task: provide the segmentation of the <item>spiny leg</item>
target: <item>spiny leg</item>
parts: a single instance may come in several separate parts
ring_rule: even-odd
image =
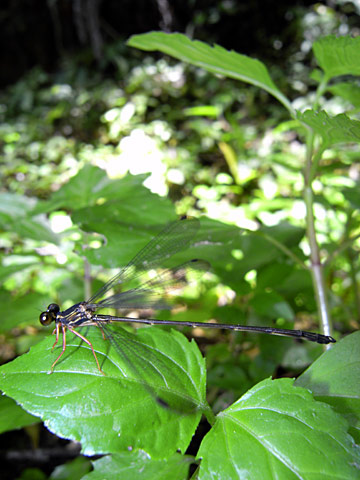
[[[60,324],[61,323],[57,323],[56,327],[55,328],[52,333],[52,334],[56,334],[56,338],[52,348],[52,352],[53,351],[58,342],[59,338]]]
[[[61,325],[62,331],[62,340],[63,338],[62,345],[62,350],[60,354],[52,364],[50,374],[53,373],[54,368],[56,364],[64,353],[66,349],[66,327],[63,325]],[[60,323],[58,323],[56,327],[56,340],[52,348],[52,352],[58,341],[59,337]]]
[[[69,331],[70,331],[80,338],[89,345],[91,349],[97,364],[98,370],[99,370],[101,374],[105,375],[105,374],[101,368],[97,357],[92,344],[88,339],[80,334],[70,327],[67,327]],[[62,356],[63,351],[59,357]]]

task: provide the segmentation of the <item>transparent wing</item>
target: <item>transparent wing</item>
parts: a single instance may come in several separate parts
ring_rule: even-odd
[[[136,337],[122,329],[116,331],[111,326],[104,324],[99,325],[99,326],[124,363],[125,369],[123,373],[125,378],[129,375],[133,375],[137,382],[142,385],[144,391],[151,395],[155,401],[163,407],[182,414],[192,414],[199,410],[203,406],[203,401],[201,387],[193,382],[191,375],[172,359],[164,354],[158,349],[145,344],[135,338]]]
[[[91,307],[96,310],[104,308],[127,309],[168,309],[172,308],[170,301],[171,296],[186,286],[196,282],[205,272],[210,270],[210,264],[203,260],[194,259],[171,269],[167,269],[161,272],[153,278],[140,285],[139,287],[115,294],[108,297],[95,304],[91,304]]]
[[[168,225],[155,237],[123,268],[86,302],[92,304],[96,303],[100,299],[110,290],[120,284],[123,284],[135,279],[149,270],[159,267],[167,260],[177,253],[187,248],[197,232],[199,228],[199,220],[185,217]]]

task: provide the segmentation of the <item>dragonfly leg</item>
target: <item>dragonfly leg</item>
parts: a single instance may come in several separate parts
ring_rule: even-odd
[[[67,327],[69,331],[70,331],[80,338],[89,345],[91,349],[97,365],[99,372],[105,376],[105,374],[101,368],[97,357],[92,344],[88,339],[80,334],[70,327]],[[60,357],[62,355],[61,353]]]
[[[56,364],[64,353],[66,349],[66,327],[63,325],[61,325],[62,331],[62,340],[63,338],[62,345],[62,350],[60,354],[52,364],[50,374],[53,373],[54,368]],[[60,327],[60,323],[58,323],[56,327],[56,340],[52,348],[52,352],[58,342],[59,336]]]
[[[100,328],[102,334],[103,340],[107,340],[107,339],[104,333],[102,326],[100,324],[96,325]]]
[[[52,334],[56,334],[56,339],[53,345],[52,350],[53,351],[55,347],[58,342],[59,338],[60,324],[61,323],[57,323],[56,327],[53,331]]]

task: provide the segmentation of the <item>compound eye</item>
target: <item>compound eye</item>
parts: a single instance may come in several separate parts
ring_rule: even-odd
[[[42,312],[40,315],[39,319],[41,324],[44,326],[46,326],[50,324],[51,322],[55,320],[55,316],[51,313],[47,312]]]
[[[47,309],[47,312],[50,312],[51,314],[55,314],[55,316],[58,312],[59,314],[60,309],[59,305],[54,303],[53,303],[49,305]]]

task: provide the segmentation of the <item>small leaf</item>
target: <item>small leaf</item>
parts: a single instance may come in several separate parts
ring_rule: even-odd
[[[49,229],[48,223],[44,216],[38,215],[34,212],[33,208],[36,203],[34,199],[19,195],[2,193],[0,196],[0,228],[10,232],[16,232],[21,238],[29,238],[54,243],[58,243],[58,238],[50,228]]]
[[[4,333],[18,326],[22,326],[34,324],[34,319],[38,320],[39,315],[48,300],[47,296],[34,292],[29,293],[17,298],[10,295],[10,293],[6,291],[0,291],[0,312],[1,316],[0,327],[0,333]]]
[[[35,200],[28,197],[10,193],[0,193],[0,220],[2,215],[6,215],[6,218],[11,218],[15,219],[21,217],[27,216],[30,212],[35,202]]]
[[[360,37],[353,38],[349,36],[337,37],[331,35],[329,36],[323,37],[314,42],[313,47],[314,54],[320,67],[323,69],[327,77],[330,78],[340,75],[360,75]]]
[[[121,480],[187,480],[190,465],[193,461],[193,457],[180,455],[176,453],[165,460],[155,460],[143,451],[137,452],[126,452],[104,457],[93,462],[94,471],[84,477],[83,480],[117,480],[121,478]]]
[[[360,86],[356,85],[353,83],[345,82],[341,82],[333,86],[326,88],[335,95],[339,96],[351,103],[355,108],[360,108]]]
[[[102,191],[112,182],[107,176],[105,171],[97,167],[90,165],[85,165],[82,169],[57,191],[51,195],[50,200],[38,204],[37,211],[46,212],[62,208],[68,208],[72,210],[76,208],[80,208],[94,203],[102,195]]]
[[[42,218],[36,217],[30,218],[21,218],[17,219],[12,222],[8,222],[7,227],[8,231],[16,232],[20,237],[24,238],[28,238],[39,241],[53,243],[57,244],[59,241],[58,237],[45,223]]]
[[[217,118],[222,113],[220,107],[211,105],[204,105],[202,106],[197,106],[191,107],[184,109],[184,115],[189,116],[199,116]]]
[[[291,307],[287,301],[279,294],[275,292],[256,292],[250,303],[256,313],[260,315],[265,316],[271,318],[276,318],[281,317],[287,320],[291,321],[294,317],[294,313]]]
[[[312,128],[314,132],[322,137],[324,143],[324,147],[328,147],[334,144],[343,143],[360,142],[360,122],[355,120],[351,120],[347,115],[343,114],[336,115],[335,117],[331,117],[324,111],[316,112],[312,110],[307,110],[303,113],[297,112],[297,119],[299,120]]]
[[[7,278],[9,276],[20,271],[23,271],[32,266],[38,264],[38,262],[32,261],[30,260],[35,260],[36,257],[32,256],[31,256],[27,262],[21,263],[17,263],[5,266],[4,265],[0,265],[0,284],[2,284]],[[24,260],[27,260],[26,256],[24,256]]]
[[[91,470],[91,464],[89,460],[83,457],[78,457],[73,460],[65,463],[65,464],[57,466],[52,473],[49,480],[69,480],[67,479],[75,480],[79,480],[83,478],[85,474]]]
[[[329,404],[346,418],[352,427],[351,433],[357,442],[360,443],[360,332],[355,332],[335,344],[320,357],[296,380],[295,385],[310,389],[316,399],[320,400]]]
[[[164,458],[172,454],[178,449],[185,451],[197,426],[203,410],[209,409],[205,399],[205,363],[195,343],[190,343],[179,331],[168,332],[154,328],[141,328],[135,336],[120,328],[112,333],[120,343],[120,350],[113,349],[112,342],[103,340],[100,329],[90,328],[85,336],[92,342],[105,376],[99,373],[90,347],[68,331],[68,343],[65,353],[56,365],[53,373],[49,375],[50,367],[61,351],[61,345],[52,350],[53,338],[48,338],[31,349],[28,353],[1,367],[0,388],[31,413],[42,418],[49,430],[62,437],[80,441],[84,454],[114,453],[132,449],[145,449],[153,458]]]
[[[200,41],[192,40],[183,34],[175,33],[170,34],[161,32],[152,32],[144,34],[135,35],[130,38],[127,43],[128,45],[148,51],[158,50],[180,60],[202,68],[213,73],[222,75],[249,83],[264,89],[274,96],[290,110],[292,110],[291,106],[288,101],[276,86],[271,78],[265,65],[260,61],[232,51],[228,51],[218,45],[211,46]]]
[[[57,191],[53,193],[48,201],[43,202],[39,202],[34,211],[39,213],[48,212],[61,208],[65,208],[73,211],[88,207],[96,204],[97,200],[108,201],[125,198],[127,200],[134,195],[136,199],[138,189],[143,196],[146,191],[150,197],[152,194],[142,185],[148,175],[128,175],[121,179],[112,180],[108,178],[103,169],[90,165],[85,165],[81,170]]]
[[[202,442],[198,456],[202,458],[200,469],[199,479],[217,478],[262,480],[273,478],[295,480],[300,478],[305,480],[337,478],[342,480],[360,478],[360,450],[347,433],[347,422],[326,404],[315,401],[309,391],[293,387],[293,380],[287,379],[265,380],[256,385],[234,404],[218,415],[215,425]]]
[[[343,187],[342,192],[346,200],[351,204],[352,208],[360,210],[360,184],[358,183],[353,187]]]
[[[0,398],[0,433],[20,428],[40,422],[39,418],[33,416],[28,413],[19,406],[15,401],[8,397],[3,394]]]

